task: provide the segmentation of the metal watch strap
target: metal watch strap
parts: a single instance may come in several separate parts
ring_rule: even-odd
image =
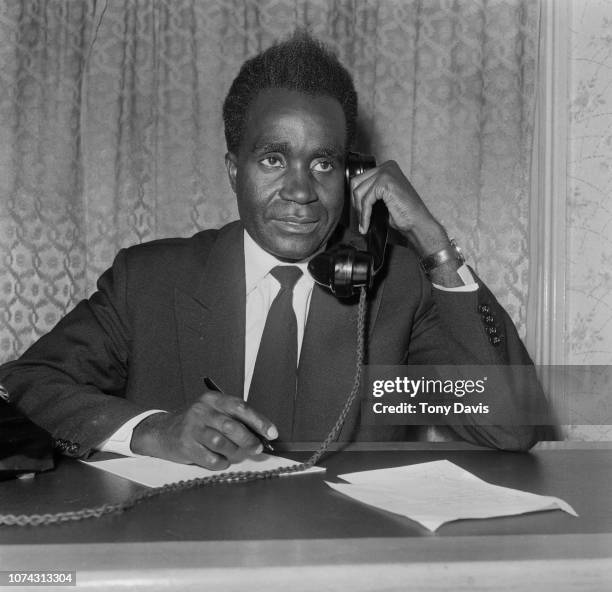
[[[466,261],[460,249],[455,243],[454,239],[450,239],[450,245],[434,253],[420,259],[421,266],[427,274],[444,263],[450,260],[455,260],[462,264]]]

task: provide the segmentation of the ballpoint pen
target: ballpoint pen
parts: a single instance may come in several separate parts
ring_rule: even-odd
[[[264,451],[273,453],[274,449],[271,444],[266,438],[259,434],[253,431],[249,426],[244,426],[252,432],[255,437],[259,440],[263,447]],[[223,393],[219,386],[213,381],[213,379],[208,376],[204,378],[204,382],[207,388],[211,390],[216,392]]]

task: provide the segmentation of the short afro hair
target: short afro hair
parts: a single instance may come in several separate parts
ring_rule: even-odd
[[[243,135],[249,107],[261,90],[277,88],[297,91],[315,96],[322,95],[332,97],[339,101],[345,115],[347,148],[350,147],[355,136],[358,100],[351,75],[338,59],[327,47],[304,31],[298,30],[286,41],[275,44],[263,52],[245,62],[234,80],[224,101],[223,110],[226,143],[228,151],[237,154]]]

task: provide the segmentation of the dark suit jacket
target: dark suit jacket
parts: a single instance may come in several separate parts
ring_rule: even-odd
[[[146,409],[177,410],[187,405],[203,392],[203,377],[212,376],[224,392],[240,396],[243,390],[244,360],[245,293],[242,225],[237,221],[221,229],[201,232],[188,239],[165,239],[121,250],[112,267],[100,277],[96,294],[82,302],[18,360],[0,367],[0,378],[17,407],[53,435],[62,451],[71,456],[84,456],[130,418]],[[527,364],[531,363],[509,317],[484,285],[472,293],[451,293],[432,289],[411,250],[393,245],[389,250],[384,278],[378,282],[369,304],[367,363],[372,364]],[[344,302],[315,285],[304,337],[299,369],[294,440],[301,441],[323,440],[333,424],[351,387],[355,363],[357,302]],[[479,426],[477,419],[475,425],[454,427],[459,436],[476,443],[507,449],[525,449],[534,443],[534,429],[526,426],[505,427]],[[411,429],[403,426],[360,427],[357,404],[340,437],[385,440],[410,438]],[[520,423],[521,408],[529,397],[540,396],[539,386],[513,386],[492,396]],[[488,333],[495,326],[497,340]]]

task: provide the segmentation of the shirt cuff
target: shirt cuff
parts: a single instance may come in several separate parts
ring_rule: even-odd
[[[449,292],[473,292],[478,290],[478,286],[469,268],[465,263],[457,269],[457,273],[463,282],[464,286],[450,287],[446,287],[433,283],[433,286],[437,289]]]
[[[141,456],[132,452],[130,446],[134,428],[147,417],[157,413],[167,413],[163,410],[149,410],[130,419],[121,426],[108,438],[95,448],[100,451],[114,453],[132,457]]]

